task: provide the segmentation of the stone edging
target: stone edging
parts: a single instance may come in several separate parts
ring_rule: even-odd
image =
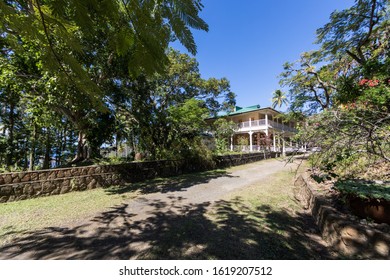
[[[307,175],[300,175],[296,180],[294,184],[294,196],[312,215],[316,223],[319,228],[324,239],[335,249],[350,258],[379,259],[390,259],[390,233],[384,232],[378,229],[369,226],[361,224],[351,216],[341,213],[331,206],[330,202],[312,188],[308,179]]]

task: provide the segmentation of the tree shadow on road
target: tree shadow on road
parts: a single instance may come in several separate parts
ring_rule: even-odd
[[[179,176],[166,178],[159,178],[148,180],[143,182],[131,183],[123,185],[118,186],[114,186],[106,189],[107,194],[121,194],[138,191],[142,194],[159,193],[165,193],[175,191],[175,192],[182,191],[188,188],[198,184],[204,184],[209,182],[213,179],[216,179],[222,177],[226,177],[230,178],[235,177],[227,172],[226,170],[212,170],[198,173],[194,173],[184,174]]]
[[[151,209],[144,218],[140,219],[130,208],[127,204],[118,205],[97,216],[87,224],[70,228],[66,227],[47,228],[43,230],[33,232],[23,237],[14,240],[12,244],[0,248],[0,259],[22,258],[27,259],[328,259],[332,257],[322,243],[313,237],[315,230],[311,221],[311,217],[303,213],[291,215],[288,210],[275,211],[268,205],[252,209],[247,206],[238,198],[229,201],[221,200],[214,203],[189,204],[184,207],[178,197],[170,197],[169,201],[153,200],[147,202]]]

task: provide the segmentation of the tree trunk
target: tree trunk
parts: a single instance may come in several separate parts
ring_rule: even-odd
[[[66,148],[73,154],[75,153],[75,150],[74,143],[76,139],[76,135],[75,137],[74,132],[71,128],[69,131],[69,139],[70,140],[66,141],[66,146],[67,144]]]
[[[51,130],[47,129],[45,148],[45,152],[43,166],[42,168],[45,169],[49,169],[50,167],[50,163],[51,157],[50,159],[51,147],[50,131]]]
[[[56,167],[60,165],[61,165],[61,161],[63,150],[64,152],[63,145],[63,136],[64,130],[60,129],[61,130],[57,131],[58,143],[56,155]]]
[[[79,131],[78,136],[78,141],[76,155],[74,159],[73,159],[71,163],[77,163],[86,160],[90,158],[90,151],[87,139],[85,134],[81,131]]]
[[[118,155],[119,143],[119,139],[118,132],[115,137],[115,155],[117,159],[119,155],[119,153]]]
[[[67,150],[67,123],[65,123],[65,126],[63,132],[62,149],[63,152]],[[60,160],[60,165],[64,164],[66,161],[66,157],[65,157],[61,159]],[[67,151],[69,152],[72,150],[70,149]]]
[[[7,144],[8,149],[7,150],[6,161],[6,165],[7,167],[13,165],[14,161],[13,162],[14,154],[14,127],[15,123],[14,114],[15,106],[12,101],[11,103],[10,101],[9,123],[8,128],[9,132]]]
[[[35,170],[34,169],[35,157],[35,151],[37,139],[37,128],[35,124],[33,126],[33,133],[32,138],[30,151],[29,158],[29,166],[28,170],[31,171]]]
[[[28,140],[24,141],[22,153],[23,155],[23,170],[27,170],[28,168],[28,141],[26,141]]]
[[[36,148],[31,148],[29,156],[29,165],[28,169],[29,171],[33,171],[34,169],[34,164],[35,160],[34,149]]]

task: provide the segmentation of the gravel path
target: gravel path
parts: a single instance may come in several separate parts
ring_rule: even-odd
[[[285,161],[277,160],[271,160],[264,162],[259,162],[229,169],[226,175],[222,175],[219,177],[212,179],[206,183],[197,184],[180,191],[170,191],[165,193],[157,192],[159,193],[148,194],[129,202],[128,207],[130,212],[138,214],[141,218],[145,218],[154,206],[149,203],[151,201],[159,201],[168,203],[170,201],[175,200],[177,206],[181,205],[198,204],[207,202],[211,203],[220,199],[230,192],[236,191],[261,181],[268,180],[272,180],[273,175],[283,170],[291,170],[291,164],[287,165]]]
[[[253,225],[242,219],[223,199],[228,194],[265,180],[272,180],[276,174],[284,170],[290,170],[293,166],[283,161],[277,160],[268,160],[229,169],[224,173],[206,180],[202,183],[194,183],[175,190],[174,186],[168,189],[158,188],[152,193],[141,195],[137,198],[111,208],[107,211],[98,214],[91,220],[86,220],[72,226],[49,228],[31,233],[0,249],[0,259],[106,259],[191,258],[203,258],[205,250],[213,258],[224,259],[224,252],[219,250],[223,246],[225,235],[234,236],[233,227],[226,227],[226,223],[216,226],[204,217],[208,210],[218,203],[219,209],[234,220],[234,224],[244,231],[236,234],[242,239],[246,234],[252,234],[257,225]],[[229,258],[257,258],[258,254],[249,247],[245,254],[229,255]],[[274,257],[279,258],[284,256],[276,252]],[[271,236],[260,236],[271,240],[275,239]],[[317,242],[321,243],[319,236],[314,236]],[[238,240],[229,241],[237,245]],[[258,252],[261,249],[254,246]],[[267,254],[266,258],[274,256]]]

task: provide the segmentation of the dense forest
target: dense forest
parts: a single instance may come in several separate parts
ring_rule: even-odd
[[[203,117],[233,106],[235,101],[227,79],[202,79],[196,59],[169,48],[169,42],[179,40],[187,49],[190,54],[196,54],[196,45],[190,29],[208,30],[208,25],[198,16],[203,7],[199,0],[178,1],[174,0],[151,1],[137,0],[118,1],[114,0],[88,0],[84,1],[62,0],[15,1],[1,1],[0,9],[0,168],[4,170],[47,168],[90,161],[101,156],[102,147],[118,150],[123,146],[130,150],[130,158],[136,152],[143,152],[153,159],[184,156],[200,144],[199,135],[204,126]]]

